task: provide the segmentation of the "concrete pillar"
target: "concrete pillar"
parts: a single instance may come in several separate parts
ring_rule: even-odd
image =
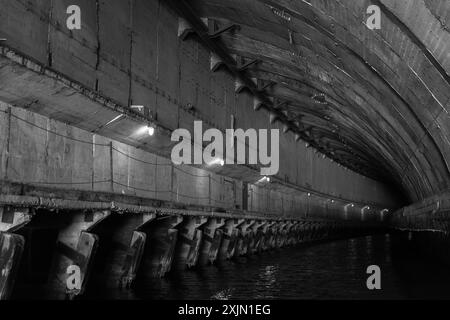
[[[60,299],[67,298],[71,299],[84,293],[92,267],[92,262],[98,247],[99,240],[97,235],[91,233],[92,228],[108,217],[112,213],[108,210],[91,212],[78,210],[74,212],[66,212],[52,214],[61,216],[62,220],[62,225],[60,224],[53,264],[53,268],[50,273],[50,298]],[[73,287],[69,285],[69,280],[72,267],[79,268],[79,287]],[[74,272],[75,276],[78,277],[78,273]]]
[[[328,233],[326,236],[328,239],[329,237],[331,241],[332,240],[336,238],[338,234],[337,231],[337,223],[335,222],[330,222],[332,223],[328,223],[328,229],[327,227]]]
[[[169,215],[160,215],[138,228],[137,231],[145,234],[146,241],[142,258],[142,262],[137,275],[138,280],[135,282],[147,282],[154,278],[161,278],[168,272],[171,270],[179,231],[176,228],[182,223],[183,219],[181,216]]]
[[[222,240],[218,255],[219,261],[223,261],[229,259],[230,259],[234,256],[236,249],[239,237],[239,231],[237,227],[245,221],[244,219],[229,219],[225,221],[225,225],[221,228],[223,232],[222,235]]]
[[[279,233],[280,223],[281,222],[277,221],[276,220],[271,229],[272,231],[271,248],[272,249],[276,249],[277,247]]]
[[[203,233],[199,256],[198,263],[201,266],[207,265],[209,263],[213,264],[216,259],[221,244],[223,230],[219,229],[225,224],[225,218],[209,218],[207,223],[202,226],[201,229]]]
[[[314,221],[313,221],[309,223],[308,228],[309,229],[308,236],[308,241],[315,241],[319,239],[321,230],[320,229],[320,222]]]
[[[329,232],[329,228],[328,223],[320,221],[321,222],[316,222],[314,225],[314,236],[313,240],[322,240],[327,236]]]
[[[30,209],[26,208],[17,208],[6,206],[2,206],[0,209],[0,300],[5,300],[10,298],[12,293],[20,265],[21,259],[25,245],[25,238],[20,235],[12,233],[26,224],[31,220],[32,214]]]
[[[288,245],[296,245],[298,242],[298,237],[297,237],[299,222],[297,221],[292,221],[292,225],[289,231],[288,238]]]
[[[4,300],[9,299],[11,295],[14,288],[14,284],[18,271],[25,244],[25,240],[22,236],[10,233],[4,232],[0,232],[0,300]]]
[[[331,222],[322,222],[319,226],[319,236],[320,240],[324,240],[330,238],[328,237],[332,237],[334,232],[334,224]]]
[[[177,228],[179,230],[177,243],[175,252],[174,263],[174,267],[179,270],[183,270],[187,268],[194,267],[197,263],[202,237],[202,232],[200,228],[203,225],[209,220],[205,217],[193,216],[186,216],[183,221]]]
[[[314,241],[319,239],[320,233],[320,223],[321,222],[313,221],[309,223],[309,235],[308,240],[310,241]]]
[[[31,208],[22,208],[10,206],[0,206],[0,232],[7,232],[11,233],[16,231],[30,222],[33,215]]]
[[[270,250],[276,247],[276,242],[277,230],[278,222],[276,221],[270,221],[268,224],[265,239],[265,246],[264,244],[265,250]]]
[[[276,247],[279,248],[280,248],[283,246],[284,242],[285,232],[285,228],[287,224],[287,222],[285,221],[281,221],[277,223],[276,243]]]
[[[99,239],[99,244],[94,261],[93,269],[88,291],[92,288],[97,292],[100,288],[109,289],[130,287],[135,279],[145,247],[146,233],[137,230],[144,227],[142,226],[156,218],[156,214],[146,213],[112,213],[107,219],[91,228],[91,233],[95,234]],[[105,290],[101,295],[107,297],[109,290]]]
[[[267,221],[256,221],[254,225],[251,227],[252,231],[252,239],[249,246],[250,253],[253,254],[257,253],[261,251],[261,248],[264,237],[263,228],[267,223]]]
[[[266,250],[265,246],[266,246],[267,235],[268,231],[268,226],[269,226],[271,222],[267,220],[265,220],[263,225],[260,227],[259,232],[259,242],[256,246],[256,249],[258,253]]]
[[[235,256],[242,256],[247,254],[249,241],[251,231],[250,227],[256,222],[253,220],[245,220],[243,223],[238,226],[239,233],[239,237],[237,245],[237,249],[235,252]]]
[[[290,241],[290,237],[292,229],[294,225],[295,224],[291,221],[288,221],[287,220],[286,225],[283,231],[284,232],[282,245],[284,248],[284,246],[288,246],[291,244]]]
[[[302,224],[302,242],[307,242],[310,240],[311,232],[311,222],[309,221],[303,221]]]
[[[298,232],[298,243],[301,243],[305,242],[306,228],[306,221],[302,220],[303,221],[299,221]]]
[[[300,234],[299,236],[301,223],[299,220],[295,220],[297,221],[294,221],[294,226],[292,234],[292,241],[294,245],[297,245],[300,241]]]
[[[302,221],[297,221],[296,227],[295,240],[295,244],[297,244],[301,243],[302,229]]]

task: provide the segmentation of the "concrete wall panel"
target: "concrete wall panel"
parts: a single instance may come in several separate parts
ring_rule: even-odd
[[[22,0],[13,1],[7,0],[0,0],[0,37],[7,39],[9,45],[42,63],[47,65],[48,59],[47,51],[48,43],[48,21],[50,13],[50,7],[51,1],[45,0],[28,1]]]
[[[69,75],[74,79],[91,89],[95,89],[97,74],[96,75],[97,55],[98,42],[97,35],[97,10],[96,1],[88,0],[77,0],[75,1],[67,0],[52,1],[52,18],[50,28],[50,48],[52,67],[62,73]],[[71,5],[79,5],[81,12],[81,30],[71,30],[67,29],[67,8]],[[70,37],[73,41],[66,41]]]
[[[130,69],[131,39],[131,35],[130,31],[131,23],[130,19],[131,13],[130,1],[116,0],[101,0],[99,3],[99,42],[100,50],[99,77],[99,91],[121,104],[127,106],[128,104],[130,84],[129,75]]]
[[[112,190],[111,182],[107,180],[111,180],[111,172],[110,149],[109,145],[111,141],[110,139],[97,135],[93,135],[92,140],[96,145],[92,145],[93,151],[93,186],[95,191],[100,191],[111,192]]]
[[[13,181],[34,182],[46,182],[48,178],[47,171],[48,173],[49,158],[53,156],[46,152],[48,145],[47,136],[44,131],[36,127],[47,128],[49,120],[42,116],[19,109],[14,109],[13,114],[36,126],[32,126],[27,123],[18,120],[14,117],[11,118],[10,149],[10,153],[8,173],[8,178]]]
[[[8,114],[4,113],[8,111],[8,106],[0,102],[0,144],[1,156],[0,171],[0,175],[1,179],[5,178],[6,169],[9,155],[8,152],[9,128]]]

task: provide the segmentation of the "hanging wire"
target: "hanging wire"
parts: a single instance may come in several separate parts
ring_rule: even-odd
[[[189,172],[180,167],[167,163],[156,163],[143,160],[130,155],[109,144],[97,143],[90,141],[83,140],[68,136],[40,126],[32,122],[22,118],[10,112],[4,110],[0,110],[2,112],[9,115],[17,120],[43,131],[54,135],[63,138],[76,142],[94,146],[107,147],[112,149],[112,151],[122,155],[134,161],[148,165],[155,166],[163,166],[167,167],[171,166],[178,171],[189,176],[199,178],[207,178],[211,181],[220,185],[223,185],[223,181],[215,176],[214,174],[197,174]],[[131,186],[109,179],[110,180],[99,180],[79,182],[23,182],[28,184],[47,185],[58,185],[62,186],[66,185],[70,186],[74,185],[90,185],[102,183],[109,183],[129,189],[139,191],[153,193],[167,193],[175,195],[178,197],[186,198],[196,200],[208,200],[215,203],[228,204],[233,207],[235,199],[228,201],[216,199],[212,199],[210,195],[202,197],[184,194],[170,190],[156,190]],[[264,197],[268,194],[259,192],[259,189],[275,192],[280,196],[280,191],[275,191],[269,186],[254,186],[256,187],[251,189],[252,194]],[[234,180],[233,187],[236,191],[242,191],[243,187]],[[238,143],[242,143],[246,146],[246,143],[236,139]],[[265,207],[258,203],[262,201],[258,201],[257,207]],[[274,199],[271,201],[281,201],[278,199]]]
[[[37,184],[46,185],[83,185],[87,184],[90,185],[100,183],[109,183],[112,181],[110,180],[97,180],[99,181],[95,181],[77,182],[44,182],[40,181],[36,182],[37,181],[30,182],[32,181],[22,182],[22,183],[26,184],[30,184],[39,185]]]
[[[11,117],[28,124],[43,131],[47,132],[66,139],[81,143],[91,145],[107,147],[110,145],[108,144],[93,143],[92,141],[87,141],[64,135],[48,129],[37,125],[29,121],[22,118],[11,113],[10,112]],[[3,111],[1,112],[7,113],[9,112],[1,110]]]

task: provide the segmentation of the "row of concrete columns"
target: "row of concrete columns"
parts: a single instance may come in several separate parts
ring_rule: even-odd
[[[215,216],[185,215],[163,215],[155,213],[134,213],[112,212],[108,210],[86,211],[57,211],[5,208],[1,211],[0,234],[0,299],[13,298],[16,291],[20,291],[22,296],[29,286],[27,282],[34,282],[40,284],[47,298],[64,299],[81,295],[90,288],[127,288],[139,282],[145,283],[155,278],[164,277],[170,270],[181,272],[187,268],[200,267],[239,257],[309,241],[329,239],[338,236],[351,236],[350,232],[361,231],[361,227],[357,228],[348,222],[301,220],[276,220],[246,217],[227,218]],[[36,294],[31,290],[30,295]]]

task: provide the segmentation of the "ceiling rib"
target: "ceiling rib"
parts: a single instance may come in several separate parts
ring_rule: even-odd
[[[293,122],[276,108],[272,98],[263,91],[253,79],[244,72],[250,66],[259,62],[256,58],[242,65],[240,65],[223,44],[218,36],[214,36],[215,32],[211,33],[208,27],[202,19],[197,16],[193,8],[183,0],[165,0],[178,15],[186,21],[181,23],[183,30],[179,33],[181,38],[185,39],[189,33],[195,33],[206,46],[219,60],[214,65],[214,70],[217,70],[219,62],[227,67],[227,68],[236,79],[236,92],[240,92],[244,87],[248,88],[258,102],[256,110],[265,107],[271,114],[271,122],[279,121],[285,124],[285,127],[292,131],[295,135],[296,141],[300,138],[322,152],[331,159],[351,169],[362,173],[375,179],[380,179],[378,172],[373,172],[373,169],[366,170],[362,170],[362,166],[356,166],[334,155],[325,147],[320,145],[316,140],[305,135],[303,128],[298,128],[295,122]],[[226,31],[239,29],[234,23],[220,29],[220,34]],[[326,30],[321,31],[326,33]]]

